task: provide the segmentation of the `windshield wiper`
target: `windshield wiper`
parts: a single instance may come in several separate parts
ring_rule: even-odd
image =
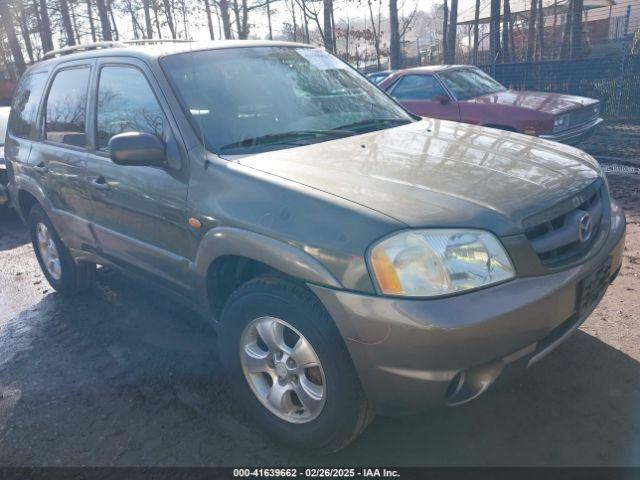
[[[325,136],[334,137],[345,137],[355,135],[355,132],[340,128],[328,130],[303,130],[286,132],[274,134],[268,134],[256,137],[246,139],[236,142],[221,146],[219,150],[225,150],[241,148],[249,148],[257,146],[291,144],[296,143],[302,140],[309,138],[313,139]]]
[[[370,129],[373,130],[377,129],[379,127],[396,126],[411,123],[411,120],[407,119],[391,118],[374,118],[372,119],[368,119],[340,126],[335,129],[337,130],[352,129],[354,128],[364,130]],[[362,131],[358,132],[362,134]]]

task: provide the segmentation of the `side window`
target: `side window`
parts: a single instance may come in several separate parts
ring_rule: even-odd
[[[138,68],[123,66],[108,66],[101,69],[98,91],[97,120],[97,144],[99,150],[106,150],[112,136],[125,132],[142,132],[154,134],[162,138],[164,118],[161,108],[150,86],[143,73]]]
[[[90,71],[88,67],[63,70],[57,73],[53,81],[47,97],[45,119],[45,138],[50,141],[80,147],[85,147],[85,124],[87,93]]]
[[[25,75],[20,82],[13,101],[9,123],[9,132],[17,137],[34,139],[36,135],[36,120],[38,107],[43,93],[47,78],[47,74],[43,72]]]
[[[408,75],[401,78],[390,94],[395,98],[401,100],[432,100],[435,95],[446,95],[444,91],[436,79],[431,75]]]

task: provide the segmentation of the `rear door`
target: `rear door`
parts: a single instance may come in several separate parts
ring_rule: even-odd
[[[401,77],[390,87],[389,94],[411,112],[424,117],[439,118],[449,120],[459,121],[460,116],[457,102],[452,101],[442,86],[437,78],[429,74],[409,74]]]
[[[103,256],[138,273],[151,274],[164,285],[188,294],[189,288],[188,263],[194,258],[197,245],[196,239],[188,224],[187,194],[189,173],[184,148],[179,142],[176,128],[165,101],[151,73],[143,62],[134,59],[107,58],[99,60],[92,90],[92,150],[89,154],[85,182],[91,193],[90,216],[100,252]],[[110,160],[108,141],[115,135],[124,132],[143,132],[157,135],[166,146],[168,164],[162,167],[138,166],[118,166]]]
[[[51,207],[49,215],[66,245],[71,248],[78,249],[92,241],[87,221],[82,214],[87,198],[81,179],[86,165],[87,148],[86,124],[88,87],[94,59],[61,63],[53,72],[47,88],[38,123],[39,127],[38,141],[33,142],[28,164]]]

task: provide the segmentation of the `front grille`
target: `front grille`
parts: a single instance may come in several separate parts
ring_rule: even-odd
[[[588,252],[598,234],[602,221],[604,209],[604,196],[606,192],[601,182],[597,182],[562,205],[551,210],[548,215],[540,214],[525,221],[525,234],[543,264],[550,266],[556,266],[576,260]],[[589,215],[591,226],[588,233],[583,229],[581,237],[580,223],[585,221],[585,214]]]
[[[599,113],[599,103],[590,106],[581,108],[576,110],[569,113],[569,120],[568,124],[569,128],[572,128],[580,126],[594,120],[598,117]]]

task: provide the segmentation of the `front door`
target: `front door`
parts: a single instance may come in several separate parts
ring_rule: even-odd
[[[452,101],[441,85],[437,78],[429,74],[410,74],[401,77],[398,81],[393,84],[389,92],[391,96],[404,106],[409,111],[419,116],[456,121],[461,120],[457,103]]]
[[[125,64],[121,59],[104,59],[99,61],[93,88],[96,93],[92,107],[95,112],[93,119],[93,148],[89,154],[85,181],[91,191],[90,216],[93,220],[93,228],[100,253],[105,257],[137,273],[151,274],[163,284],[188,295],[190,289],[189,263],[194,259],[197,246],[196,238],[188,226],[187,194],[189,173],[184,150],[179,144],[167,114],[168,110],[156,94],[156,87],[150,80],[151,76],[144,65],[133,60]],[[109,155],[109,141],[112,136],[124,132],[143,132],[157,135],[166,146],[167,164],[161,167],[151,166],[119,166],[112,162]]]

